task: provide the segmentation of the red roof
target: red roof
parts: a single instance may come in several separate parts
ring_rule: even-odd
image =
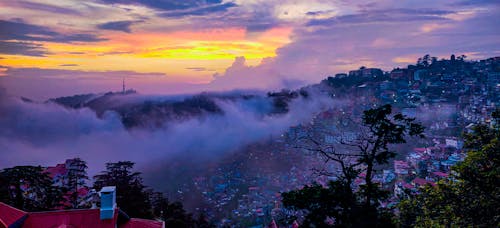
[[[446,177],[449,175],[446,173],[437,171],[432,173],[435,175],[441,177]]]
[[[24,217],[27,218],[20,224],[22,228],[49,227],[55,227],[59,228],[68,227],[81,227],[104,228],[113,228],[117,227],[124,228],[159,228],[163,227],[163,222],[151,220],[131,218],[124,223],[117,226],[118,217],[120,213],[118,209],[115,210],[113,219],[101,220],[100,217],[100,209],[88,209],[66,210],[57,211],[35,212],[29,212],[29,213],[22,211],[0,202],[0,228],[7,227],[18,221]]]
[[[77,195],[82,197],[88,195],[89,191],[89,189],[85,187],[81,187],[83,188],[79,188],[77,191],[78,193],[79,194]]]
[[[409,189],[413,189],[413,185],[406,183],[404,183],[403,186],[404,188]]]
[[[53,178],[57,175],[64,175],[67,171],[65,164],[58,164],[54,167],[47,167],[45,171],[51,178]]]
[[[400,160],[394,160],[394,166],[402,169],[407,168],[409,168],[408,162]]]
[[[278,227],[274,219],[272,221],[268,226],[268,228],[278,228]]]
[[[428,149],[426,148],[414,148],[414,151],[419,153],[423,153]]]
[[[29,213],[29,215],[22,227],[66,227],[81,227],[110,228],[114,228],[117,220],[118,214],[118,210],[115,211],[113,219],[101,220],[100,217],[100,209],[83,209],[81,210],[73,210],[55,211],[39,212]]]
[[[359,184],[357,185],[364,183],[362,182],[366,181],[360,178],[356,178],[358,179],[355,179],[355,184]]]
[[[8,227],[25,216],[28,213],[10,206],[4,203],[0,202],[0,227]]]
[[[412,182],[415,184],[422,186],[428,184],[432,185],[433,187],[435,184],[435,183],[431,181],[421,178],[415,178]]]

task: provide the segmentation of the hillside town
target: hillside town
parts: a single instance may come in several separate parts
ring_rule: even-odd
[[[325,145],[336,145],[345,141],[355,140],[359,135],[357,124],[364,110],[390,103],[394,110],[421,123],[425,128],[425,138],[410,141],[405,145],[392,148],[398,155],[387,165],[378,167],[373,179],[392,195],[380,204],[390,210],[397,210],[396,206],[401,199],[407,198],[409,193],[417,193],[422,186],[435,185],[437,181],[452,178],[451,167],[463,160],[467,155],[463,149],[464,141],[461,135],[477,123],[494,124],[490,114],[500,106],[500,56],[477,61],[468,61],[465,56],[452,56],[448,59],[439,59],[427,55],[417,60],[417,64],[385,72],[381,69],[364,67],[344,73],[339,73],[311,86],[339,101],[339,105],[317,114],[310,122],[291,127],[279,137],[270,138],[265,142],[250,145],[242,149],[243,153],[234,153],[213,164],[208,164],[209,168],[206,172],[193,175],[189,182],[174,186],[165,192],[169,199],[183,202],[189,211],[207,216],[207,220],[218,226],[243,227],[264,227],[270,224],[275,227],[297,227],[302,215],[283,206],[281,194],[314,183],[326,185],[329,180],[335,180],[339,169],[335,164],[329,163],[320,155],[300,143],[300,138],[313,137]],[[68,187],[62,200],[55,209],[74,208],[95,208],[99,201],[98,192],[84,182],[76,182],[71,179],[85,171],[86,166],[77,159],[68,159],[64,163],[44,168],[54,186]],[[277,102],[286,97],[307,96],[304,88],[297,91],[284,90],[270,94]],[[364,172],[354,182],[355,186],[364,185]],[[24,194],[30,194],[30,185],[22,185],[21,189]]]
[[[356,132],[347,117],[359,117],[364,110],[379,105],[390,103],[398,111],[421,122],[425,127],[425,139],[410,142],[405,148],[395,148],[398,154],[389,166],[383,167],[375,174],[374,179],[386,190],[392,191],[392,196],[385,202],[381,202],[384,207],[394,210],[398,202],[406,197],[409,192],[417,193],[422,185],[435,185],[438,180],[451,178],[451,167],[464,159],[467,154],[462,150],[463,144],[462,134],[470,130],[475,123],[493,124],[490,115],[500,104],[500,56],[478,61],[465,61],[465,55],[442,60],[426,55],[418,60],[417,64],[385,72],[380,69],[362,67],[358,70],[337,74],[324,80],[318,87],[337,99],[357,97],[333,109],[318,114],[310,123],[292,127],[281,138],[273,139],[267,144],[275,146],[248,149],[244,161],[256,160],[255,165],[260,167],[251,171],[236,161],[224,167],[220,167],[209,176],[200,176],[192,179],[196,190],[201,192],[206,203],[213,206],[209,211],[212,216],[222,218],[220,223],[228,225],[259,226],[259,224],[269,224],[275,220],[280,224],[292,224],[297,212],[290,211],[281,205],[280,193],[295,189],[314,182],[326,185],[327,181],[336,178],[317,171],[326,170],[334,174],[337,168],[331,164],[325,167],[324,160],[321,156],[305,149],[297,149],[296,139],[310,134],[320,138],[325,143],[335,144],[340,133],[342,138],[356,138]],[[280,163],[290,164],[289,168],[278,171],[271,165]],[[314,133],[320,129],[328,129],[331,133],[320,135]],[[354,184],[359,185],[364,184],[362,179],[358,178]],[[294,93],[282,90],[281,94],[285,96]],[[270,161],[275,161],[275,155],[281,159],[269,165]]]

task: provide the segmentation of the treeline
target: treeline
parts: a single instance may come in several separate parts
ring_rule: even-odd
[[[79,197],[78,190],[82,188],[91,189],[85,184],[88,179],[86,172],[87,166],[85,161],[77,158],[69,160],[73,164],[69,164],[65,177],[66,181],[57,183],[49,175],[45,168],[40,166],[18,166],[4,169],[0,171],[0,201],[22,210],[33,212],[59,209],[90,208],[93,203],[99,204],[99,200],[95,199],[96,195],[89,194],[90,200]],[[171,202],[160,192],[156,192],[144,185],[140,172],[133,171],[134,163],[129,161],[121,161],[114,163],[106,163],[106,169],[94,177],[94,183],[92,187],[97,193],[103,186],[116,186],[117,192],[116,202],[119,208],[131,217],[163,220],[168,227],[213,227],[204,214],[196,216],[184,210],[182,203],[178,202]]]
[[[420,194],[408,194],[408,198],[401,201],[399,208],[398,222],[404,227],[500,227],[500,108],[492,113],[492,125],[479,124],[475,126],[471,132],[464,134],[465,142],[465,148],[468,152],[465,160],[452,167],[452,178],[438,182],[436,187],[427,186],[420,190]]]
[[[399,114],[393,114],[390,104],[365,111],[361,122],[360,137],[354,140],[340,140],[337,144],[344,147],[333,147],[317,140],[317,135],[310,137],[303,137],[297,142],[300,147],[320,154],[325,158],[325,162],[335,162],[341,171],[336,174],[325,174],[337,178],[326,186],[318,184],[307,185],[298,190],[282,193],[284,207],[296,212],[295,215],[286,217],[279,223],[288,224],[297,219],[306,227],[500,227],[500,109],[492,113],[492,121],[490,125],[480,124],[476,125],[471,132],[464,132],[466,159],[452,168],[451,178],[439,181],[436,186],[426,185],[417,192],[408,192],[395,209],[384,207],[380,204],[392,194],[388,191],[383,190],[379,184],[373,181],[374,167],[388,163],[389,159],[395,156],[395,152],[390,149],[392,145],[405,143],[408,136],[423,136],[423,127],[412,119]],[[355,178],[363,178],[364,184],[353,185]]]

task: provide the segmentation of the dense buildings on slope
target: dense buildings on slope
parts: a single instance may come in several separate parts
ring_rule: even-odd
[[[382,73],[380,69],[363,67],[358,70],[349,71],[349,74],[341,73],[334,77],[330,77],[322,82],[349,96],[353,94],[359,95],[358,100],[364,100],[372,102],[391,103],[395,106],[403,108],[413,108],[430,106],[435,105],[450,106],[458,112],[460,119],[464,122],[475,123],[479,121],[489,121],[489,113],[500,105],[500,57],[496,57],[478,61],[465,61],[464,57],[456,58],[452,55],[449,60],[445,59],[441,60],[427,56],[420,59],[416,65],[410,65],[406,68],[396,68],[391,71]]]
[[[309,86],[333,97],[339,103],[331,109],[320,113],[310,122],[291,127],[282,137],[274,138],[261,145],[252,145],[246,148],[240,153],[234,153],[215,164],[210,164],[211,168],[205,172],[199,172],[191,178],[186,177],[190,183],[181,183],[169,197],[183,201],[192,200],[198,203],[191,207],[192,211],[205,213],[219,225],[236,225],[249,226],[266,224],[297,214],[281,206],[280,193],[292,190],[313,182],[324,184],[336,177],[320,175],[314,171],[323,170],[333,173],[339,170],[335,165],[329,164],[325,165],[321,157],[307,150],[297,149],[294,139],[311,134],[327,143],[336,143],[341,137],[334,134],[321,136],[317,131],[341,132],[344,139],[352,139],[356,137],[356,125],[349,120],[359,118],[364,110],[388,103],[392,104],[396,112],[415,118],[426,126],[426,140],[408,142],[408,146],[395,148],[399,155],[389,165],[381,167],[375,178],[384,188],[393,192],[393,196],[386,202],[380,202],[384,207],[391,208],[410,191],[418,192],[420,186],[428,184],[433,185],[439,180],[451,177],[450,167],[463,159],[466,155],[462,148],[461,133],[477,123],[491,123],[490,114],[495,108],[500,107],[500,56],[479,61],[468,61],[453,56],[448,60],[439,60],[424,56],[416,65],[410,65],[405,68],[397,68],[387,72],[374,68],[362,68],[327,78],[320,84]],[[151,116],[159,116],[166,111],[181,107],[180,116],[207,111],[218,113],[211,96],[205,95],[200,97],[172,102],[146,102],[128,107],[111,107],[122,115],[122,121],[135,120],[129,123],[137,123]],[[286,113],[288,101],[307,96],[307,88],[297,91],[285,91],[268,93],[268,98],[273,100],[275,109],[272,113]],[[80,97],[86,102],[77,104],[106,111],[108,102],[124,94],[109,94],[99,98]],[[62,164],[48,169],[56,183],[65,183],[64,170]],[[252,97],[226,98],[229,99],[253,99]],[[357,179],[355,185],[363,184],[363,179]],[[72,103],[74,98],[60,102]],[[164,118],[157,121],[163,124]]]
[[[389,200],[381,203],[384,207],[393,208],[401,198],[406,197],[407,192],[418,192],[420,187],[427,184],[434,185],[439,180],[452,177],[450,167],[464,159],[466,153],[462,150],[463,142],[460,135],[474,124],[491,122],[490,115],[494,109],[500,107],[500,57],[477,61],[466,61],[462,58],[458,59],[453,56],[448,60],[439,60],[428,57],[426,62],[420,60],[418,64],[386,72],[373,68],[362,68],[328,78],[318,85],[312,86],[343,102],[330,110],[320,113],[309,123],[291,127],[282,139],[274,139],[273,144],[284,144],[282,151],[268,150],[259,154],[262,163],[276,153],[285,158],[290,158],[289,154],[300,153],[305,156],[297,156],[288,171],[269,173],[263,170],[252,174],[240,173],[238,167],[230,170],[239,173],[235,176],[227,172],[216,173],[211,179],[218,178],[217,182],[208,183],[200,176],[194,181],[209,203],[214,203],[225,224],[239,224],[243,221],[250,225],[265,224],[274,219],[297,215],[281,206],[279,193],[299,188],[303,185],[315,182],[324,184],[335,176],[325,177],[317,174],[313,170],[325,170],[331,173],[338,171],[336,166],[332,164],[324,166],[322,157],[308,151],[294,149],[294,139],[309,135],[313,135],[327,143],[334,143],[339,140],[339,136],[315,134],[319,130],[326,130],[332,132],[342,132],[342,139],[356,138],[356,127],[350,123],[349,118],[359,118],[364,110],[388,103],[392,104],[396,111],[415,118],[426,126],[426,139],[416,142],[411,142],[405,147],[396,148],[398,155],[396,159],[376,173],[374,179],[394,194]],[[363,184],[363,179],[356,179],[355,185]],[[248,159],[255,159],[249,155]]]

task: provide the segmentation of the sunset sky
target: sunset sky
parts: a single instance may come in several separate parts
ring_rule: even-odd
[[[329,75],[365,66],[387,70],[412,63],[419,57],[427,53],[439,57],[448,57],[451,53],[468,55],[468,59],[478,59],[500,55],[500,2],[494,0],[446,1],[424,0],[414,1],[388,0],[376,1],[318,0],[298,1],[276,0],[32,0],[0,0],[0,85],[9,94],[38,100],[81,93],[115,91],[120,90],[123,77],[129,86],[142,93],[159,94],[191,93],[210,90],[255,89],[274,89],[314,83]]]

